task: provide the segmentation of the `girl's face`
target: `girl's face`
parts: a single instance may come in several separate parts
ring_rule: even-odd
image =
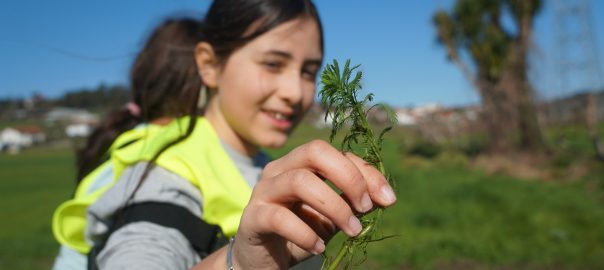
[[[320,46],[320,36],[317,23],[313,19],[299,18],[282,24],[256,38],[232,53],[223,65],[204,70],[207,66],[200,65],[200,72],[205,83],[215,91],[208,104],[205,115],[212,124],[220,138],[242,154],[253,155],[259,147],[278,147],[283,146],[292,130],[296,126],[312,104],[314,99],[316,76],[322,60],[322,54]]]

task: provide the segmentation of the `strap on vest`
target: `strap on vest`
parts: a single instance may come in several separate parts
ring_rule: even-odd
[[[149,222],[162,226],[176,229],[182,233],[202,259],[221,247],[229,241],[223,235],[219,226],[208,224],[183,207],[168,203],[148,202],[130,205],[118,212],[116,221],[106,235],[104,239],[94,246],[88,254],[88,270],[97,270],[98,268],[96,261],[97,256],[104,247],[110,235],[122,227],[130,223],[142,221]]]

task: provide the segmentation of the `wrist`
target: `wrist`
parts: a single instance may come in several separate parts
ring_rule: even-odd
[[[226,269],[229,270],[234,270],[236,269],[233,262],[233,248],[235,240],[235,236],[233,236],[229,241],[228,245],[227,245],[226,264]]]
[[[236,257],[235,253],[235,236],[233,236],[230,240],[227,246],[226,265],[226,269],[229,270],[240,270],[244,269],[239,263],[239,262]]]

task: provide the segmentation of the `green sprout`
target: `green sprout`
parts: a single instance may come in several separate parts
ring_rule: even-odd
[[[349,127],[341,142],[341,151],[354,153],[379,170],[387,178],[390,185],[394,187],[394,183],[386,170],[381,155],[383,137],[393,126],[385,127],[376,138],[366,115],[374,108],[380,107],[386,112],[391,123],[396,123],[396,116],[390,107],[380,103],[368,106],[375,96],[371,93],[367,94],[362,101],[358,101],[358,93],[362,88],[361,81],[363,72],[357,71],[353,78],[352,74],[360,65],[350,68],[350,60],[347,60],[341,72],[338,63],[335,59],[332,64],[326,66],[321,75],[322,88],[319,93],[322,103],[327,109],[325,120],[331,117],[332,123],[332,128],[329,140],[333,142],[335,135],[345,127]],[[366,248],[368,243],[382,240],[389,237],[378,238],[377,234],[378,224],[385,209],[378,206],[373,212],[358,215],[363,226],[362,230],[357,236],[349,238],[344,241],[335,258],[330,257],[324,254],[324,261],[322,269],[332,270],[337,268],[342,261],[346,262],[343,268],[348,269],[352,262],[355,253],[362,252],[364,256],[358,263],[362,263],[366,258]]]

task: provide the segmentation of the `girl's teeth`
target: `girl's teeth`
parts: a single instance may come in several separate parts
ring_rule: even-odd
[[[284,114],[277,112],[268,111],[269,114],[276,119],[281,120],[288,120],[291,118],[289,117]]]
[[[281,120],[285,120],[287,119],[283,114],[279,113],[274,113],[275,118]]]

